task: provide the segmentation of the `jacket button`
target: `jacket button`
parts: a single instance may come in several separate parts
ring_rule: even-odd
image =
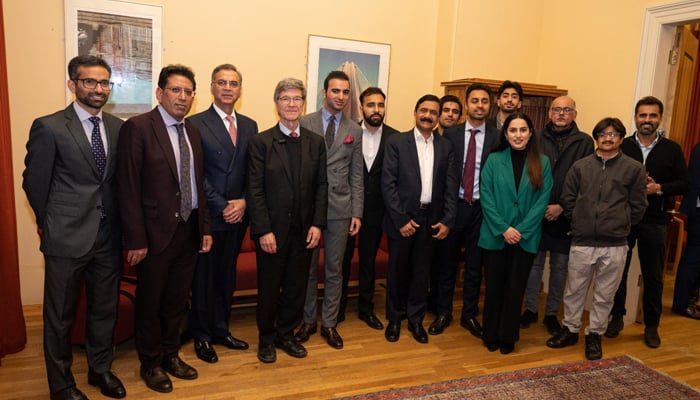
[[[177,220],[179,217],[179,212],[175,212],[174,215],[174,216]]]
[[[514,204],[515,207],[518,207],[519,205],[518,201],[517,203],[516,201]]]
[[[180,192],[176,192],[175,196],[176,195],[178,198],[180,196]]]

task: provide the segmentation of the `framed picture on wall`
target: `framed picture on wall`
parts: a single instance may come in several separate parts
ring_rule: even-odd
[[[350,77],[351,97],[345,110],[345,115],[356,121],[363,119],[358,95],[369,86],[377,86],[387,93],[388,89],[390,54],[391,46],[386,44],[310,35],[308,48],[307,71],[307,112],[312,112],[320,109],[323,103],[323,82],[328,73],[334,70],[342,70]]]
[[[119,117],[124,118],[149,111],[156,103],[154,90],[161,67],[162,31],[162,7],[114,0],[65,0],[65,14],[66,64],[77,55],[94,55],[104,58],[112,69],[111,80],[115,82],[104,110]],[[72,99],[72,93],[67,89],[66,98],[68,104]]]

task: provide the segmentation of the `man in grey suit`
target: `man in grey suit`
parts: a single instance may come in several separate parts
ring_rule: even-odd
[[[300,118],[300,126],[325,137],[327,153],[328,206],[326,227],[323,233],[324,241],[324,296],[322,308],[322,321],[321,334],[331,347],[338,349],[343,348],[343,341],[336,328],[342,289],[342,261],[346,246],[348,233],[353,236],[359,232],[363,210],[363,198],[364,194],[363,175],[362,128],[342,113],[349,99],[350,89],[349,77],[343,71],[331,71],[325,79],[323,92],[324,100],[322,109]],[[304,322],[296,334],[297,340],[302,343],[308,340],[310,335],[317,331],[317,274],[319,250],[315,249],[311,263],[304,312]]]
[[[44,339],[44,353],[51,399],[87,399],[77,387],[71,371],[72,357],[70,331],[84,279],[88,298],[86,337],[86,350],[89,369],[88,384],[100,387],[102,394],[115,398],[126,397],[126,392],[121,382],[110,370],[112,360],[113,332],[117,311],[119,277],[121,272],[120,232],[115,179],[117,139],[123,121],[102,111],[112,87],[110,66],[101,58],[86,55],[73,58],[68,65],[68,88],[75,96],[75,101],[63,110],[34,120],[30,130],[23,176],[23,188],[35,214],[45,261],[45,279],[43,307]]]

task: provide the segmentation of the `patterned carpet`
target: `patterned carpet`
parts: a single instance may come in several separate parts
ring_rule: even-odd
[[[344,400],[389,399],[482,399],[495,400],[536,399],[540,400],[549,399],[561,400],[586,398],[599,400],[638,399],[672,400],[689,399],[700,399],[700,392],[646,366],[640,362],[626,355],[607,359],[551,366],[470,378],[466,378],[413,387],[385,391],[344,398]]]

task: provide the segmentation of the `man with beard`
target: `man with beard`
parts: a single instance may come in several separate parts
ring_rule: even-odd
[[[658,329],[662,307],[663,271],[667,221],[666,210],[674,209],[675,196],[686,194],[690,185],[690,179],[682,150],[677,143],[661,135],[658,131],[663,115],[663,103],[651,95],[639,100],[636,105],[634,118],[637,131],[622,142],[621,151],[645,165],[647,174],[646,194],[649,205],[640,223],[633,226],[628,239],[629,249],[621,282],[615,297],[615,302],[611,312],[611,320],[605,335],[611,338],[617,337],[624,326],[625,305],[627,284],[627,276],[635,243],[638,244],[638,252],[644,288],[643,295],[643,312],[645,328],[644,341],[649,348],[656,348],[660,346],[660,339]]]
[[[126,397],[126,392],[120,380],[110,371],[113,355],[113,330],[117,315],[118,288],[121,271],[121,241],[116,182],[117,139],[122,120],[102,111],[112,87],[110,66],[102,59],[94,56],[82,55],[69,61],[67,86],[75,96],[75,101],[62,111],[36,119],[30,130],[23,176],[23,187],[35,215],[45,261],[45,279],[43,308],[44,354],[51,399],[88,399],[77,387],[71,370],[72,356],[70,331],[84,280],[88,300],[86,336],[86,351],[88,366],[88,384],[99,387],[105,396],[116,398]]]
[[[439,99],[433,95],[425,95],[418,100],[414,110],[415,128],[411,130],[391,137],[387,140],[381,182],[381,188],[386,210],[383,225],[389,240],[389,268],[387,280],[387,292],[386,315],[389,322],[385,332],[386,339],[392,343],[399,339],[402,318],[408,319],[408,327],[417,343],[428,343],[428,336],[422,324],[426,310],[431,260],[435,240],[444,240],[454,223],[456,209],[457,175],[452,147],[449,141],[433,132],[439,113]]]
[[[496,102],[499,111],[493,119],[489,120],[489,122],[496,126],[499,131],[502,127],[502,124],[509,115],[519,110],[522,106],[523,92],[521,85],[517,82],[508,80],[505,80],[501,85],[498,90]]]
[[[359,97],[363,115],[363,121],[359,124],[362,128],[362,149],[364,161],[364,196],[363,227],[357,236],[359,261],[359,277],[358,318],[374,329],[383,329],[383,324],[374,313],[373,297],[375,289],[375,260],[383,232],[381,224],[384,213],[384,205],[381,193],[381,177],[385,143],[387,138],[399,132],[384,123],[386,96],[379,87],[369,87],[362,92]],[[344,320],[348,293],[348,284],[356,237],[349,234],[343,262],[343,287],[338,321]]]
[[[440,115],[438,119],[438,124],[435,131],[442,136],[444,134],[444,130],[453,126],[458,123],[462,115],[463,111],[461,102],[458,97],[451,95],[445,95],[440,100]]]
[[[526,291],[525,310],[522,314],[520,324],[522,328],[527,328],[538,319],[538,313],[541,283],[546,256],[549,251],[549,285],[543,322],[551,335],[555,335],[561,327],[557,318],[566,282],[570,246],[571,242],[569,222],[561,216],[563,209],[560,202],[561,193],[568,169],[576,161],[594,152],[593,141],[589,135],[579,130],[575,121],[577,114],[575,101],[566,95],[553,100],[549,112],[550,121],[537,136],[543,153],[549,157],[553,176],[553,185],[548,206],[544,216],[542,238],[529,275]]]

